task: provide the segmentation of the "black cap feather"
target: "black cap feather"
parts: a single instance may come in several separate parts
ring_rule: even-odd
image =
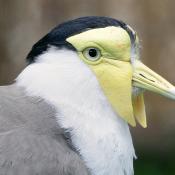
[[[135,35],[126,24],[121,21],[112,18],[106,17],[88,16],[90,17],[83,17],[79,18],[60,24],[52,30],[35,44],[34,45],[29,53],[27,57],[27,60],[29,64],[34,62],[37,56],[41,54],[48,49],[49,46],[55,46],[60,48],[64,47],[72,50],[76,49],[70,44],[66,41],[67,38],[74,35],[90,29],[100,28],[110,26],[119,26],[126,30],[130,36],[131,40],[131,41],[135,41]]]

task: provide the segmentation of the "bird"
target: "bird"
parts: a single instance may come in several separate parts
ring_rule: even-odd
[[[134,174],[133,166],[133,162],[136,156],[129,127],[135,127],[137,123],[146,129],[147,125],[143,93],[147,90],[175,100],[175,89],[173,85],[142,63],[140,59],[140,47],[138,35],[130,26],[119,20],[110,17],[92,16],[87,16],[70,20],[62,23],[57,26],[37,42],[33,46],[26,57],[27,65],[21,73],[16,78],[13,84],[4,86],[0,86],[0,174],[3,175],[130,175]]]

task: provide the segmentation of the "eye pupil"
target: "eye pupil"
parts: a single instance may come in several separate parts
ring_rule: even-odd
[[[92,61],[95,62],[101,58],[101,53],[99,49],[98,48],[90,47],[92,48],[88,48],[84,49],[82,53],[83,53],[84,59],[85,57],[87,61],[88,60],[92,62]]]
[[[97,55],[97,50],[93,49],[89,49],[89,56],[94,57],[98,56]]]

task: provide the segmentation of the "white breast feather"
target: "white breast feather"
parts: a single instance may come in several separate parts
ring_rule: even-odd
[[[58,50],[54,48],[50,48],[49,51],[38,57],[36,63],[30,65],[21,73],[17,79],[17,85],[25,87],[29,96],[39,96],[45,99],[57,109],[58,113],[57,118],[59,125],[71,132],[73,144],[79,151],[86,165],[91,171],[92,175],[133,175],[133,159],[135,156],[133,145],[129,129],[128,124],[115,114],[111,106],[108,102],[101,89],[95,76],[88,66],[84,63],[83,63],[75,52],[66,50]]]

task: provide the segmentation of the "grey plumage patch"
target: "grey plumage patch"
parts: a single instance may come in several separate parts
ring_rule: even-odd
[[[14,85],[10,86],[0,87],[0,175],[88,175],[89,173],[83,162],[77,152],[73,150],[65,138],[65,132],[61,129],[56,121],[55,116],[55,110],[45,102],[41,99],[27,97],[22,89],[20,89]]]

